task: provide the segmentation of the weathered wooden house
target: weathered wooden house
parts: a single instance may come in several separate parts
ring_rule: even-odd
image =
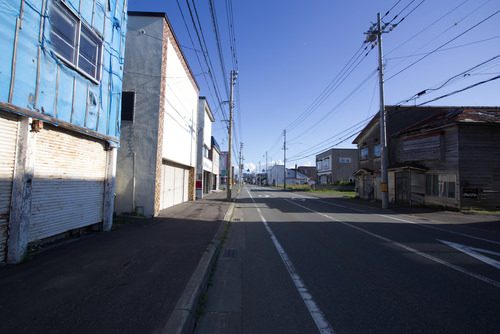
[[[358,170],[353,174],[356,178],[356,190],[359,197],[367,199],[381,199],[382,195],[381,188],[381,149],[379,117],[378,112],[354,140],[352,143],[358,145],[358,160],[359,158]],[[388,161],[389,166],[393,165],[396,161],[396,152],[394,149],[396,143],[396,139],[393,135],[415,123],[435,114],[450,109],[445,107],[416,107],[394,106],[386,106],[386,122]]]
[[[397,143],[394,149],[395,159],[389,167],[389,194],[392,202],[414,205],[420,204],[445,206],[459,209],[468,208],[481,208],[497,210],[500,206],[500,108],[482,107],[454,108],[440,112],[397,133],[393,138]]]
[[[0,39],[2,47],[0,54],[0,262],[16,263],[22,260],[30,242],[39,242],[89,228],[109,230],[112,224],[114,183],[116,163],[116,153],[120,136],[121,93],[127,14],[126,0],[43,0],[35,1],[13,0],[0,0]]]

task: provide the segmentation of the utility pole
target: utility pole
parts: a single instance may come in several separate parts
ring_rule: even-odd
[[[377,22],[375,30],[371,29],[367,32],[368,36],[367,41],[372,42],[376,39],[378,40],[379,66],[379,81],[380,103],[380,110],[379,114],[381,151],[381,172],[382,208],[384,209],[388,208],[389,197],[388,190],[388,174],[387,167],[388,163],[387,140],[387,133],[386,128],[387,124],[385,107],[384,92],[383,60],[382,43],[382,33],[384,33],[381,23],[381,17],[379,12],[377,15]]]
[[[284,184],[283,188],[285,192],[286,190],[286,128],[284,131]]]
[[[229,124],[229,128],[228,157],[228,171],[227,194],[227,201],[231,201],[232,172],[232,168],[231,167],[232,163],[231,159],[232,155],[232,137],[233,115],[233,105],[234,107],[233,98],[233,87],[236,80],[237,72],[233,70],[231,71],[230,90],[230,96],[229,107],[230,111]]]
[[[268,185],[268,153],[266,150],[266,185]]]
[[[239,185],[241,186],[243,182],[243,172],[242,155],[243,143],[240,143],[240,150],[239,167]]]

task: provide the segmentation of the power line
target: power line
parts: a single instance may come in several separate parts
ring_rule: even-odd
[[[405,41],[386,53],[387,56],[404,45],[409,42],[414,40],[417,36],[421,34],[428,29],[433,26],[437,23],[456,10],[464,4],[470,0],[465,0],[460,4],[453,9],[442,16],[412,36]]]
[[[369,83],[371,78],[375,76],[377,74],[377,70],[373,70],[367,77],[362,80],[360,84],[357,86],[334,107],[327,113],[315,123],[300,134],[296,136],[295,137],[295,138],[299,138],[304,135],[310,131],[315,127],[321,123],[327,119],[325,118],[331,117],[335,111],[336,111],[350,98],[364,86]]]
[[[433,99],[422,103],[417,106],[420,106],[439,100],[443,98],[451,96],[456,94],[470,89],[478,86],[495,80],[500,79],[500,75],[497,75],[497,76],[468,86],[462,89],[457,90],[453,92],[449,93]]]
[[[422,91],[403,101],[397,104],[397,105],[401,105],[421,96],[425,94],[430,91],[436,91],[441,89],[444,87],[452,80],[459,77],[463,77],[465,75],[470,74],[470,72],[479,68],[491,62],[500,58],[500,55],[497,55],[468,69],[457,74],[451,77],[442,83],[439,87],[435,88],[429,88]]]
[[[497,11],[481,21],[463,32],[453,38],[432,51],[406,67],[399,71],[395,74],[386,79],[385,81],[387,81],[398,75],[416,64],[430,55],[434,53],[443,47],[449,44],[460,37],[467,33],[481,24],[485,22],[491,18],[499,13],[500,13],[500,10]]]
[[[297,153],[290,158],[292,160],[297,160],[311,156],[309,155],[304,156],[305,152],[309,152],[313,149],[319,150],[319,152],[312,154],[315,155],[324,151],[324,147],[332,147],[330,143],[331,141],[336,139],[344,134],[350,136],[354,133],[359,133],[359,128],[365,126],[367,122],[373,118],[373,115],[353,125],[337,134],[326,139],[313,146],[313,148],[308,148],[308,149],[301,152]]]
[[[212,83],[213,88],[213,93],[209,88],[209,91],[211,95],[213,100],[214,100],[214,98],[213,94],[214,92],[216,96],[216,100],[218,101],[218,106],[224,119],[227,120],[228,118],[223,109],[223,102],[221,98],[217,89],[211,73],[209,70],[208,73],[210,76]],[[180,5],[179,0],[177,0],[177,4],[182,18],[184,23],[193,48],[195,48],[193,39],[187,24],[184,14]],[[195,53],[198,63],[203,70],[203,66],[198,54],[199,53]],[[204,78],[208,88],[210,85],[208,82],[205,71],[203,71],[204,75]],[[205,54],[203,50],[202,52],[201,52],[205,58]],[[223,122],[223,120],[220,121]]]
[[[500,38],[500,34],[499,36],[496,36],[484,39],[477,41],[459,45],[452,47],[446,48],[436,51],[437,52],[442,52],[451,50],[476,44],[489,41],[491,40]],[[427,52],[425,53],[421,53],[410,55],[387,58],[386,58],[388,61],[391,60],[406,58],[416,57],[424,55],[427,55],[431,52]]]
[[[298,116],[296,120],[289,124],[286,128],[290,131],[298,126],[318,108],[348,76],[361,62],[360,61],[356,64],[354,68],[344,79],[344,80],[340,81],[342,77],[344,77],[346,73],[353,65],[359,58],[362,54],[364,43],[363,43],[346,64],[339,72],[336,76],[325,88],[313,102]]]
[[[384,15],[382,18],[382,19],[390,13],[401,1],[402,0],[398,0]]]
[[[222,71],[223,74],[227,73],[222,52],[221,45],[220,37],[218,31],[218,23],[216,15],[215,8],[213,4],[213,0],[209,0],[209,5],[211,16],[214,31],[219,57],[220,62]],[[225,75],[223,75],[225,87],[226,89],[226,95],[229,95],[229,86]]]
[[[392,26],[391,30],[401,23],[402,22],[422,4],[426,0],[423,0],[416,6],[398,22],[394,24],[392,24]],[[385,29],[388,26],[403,12],[413,3],[417,0],[412,0],[409,4],[400,11],[392,20],[387,23],[384,23],[384,27],[381,29]]]

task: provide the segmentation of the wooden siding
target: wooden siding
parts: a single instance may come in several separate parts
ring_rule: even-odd
[[[459,128],[460,156],[460,195],[462,198],[462,208],[473,207],[478,207],[494,209],[500,208],[500,126],[496,125],[483,125],[461,124]],[[463,198],[463,188],[478,189],[480,198],[476,199]]]
[[[410,173],[411,191],[411,205],[419,205],[424,203],[425,201],[425,174],[422,172],[415,171],[411,171]]]
[[[401,145],[400,159],[403,161],[410,161],[433,160],[442,160],[441,151],[441,137],[439,133],[437,134],[433,134],[429,136],[414,136],[405,138],[402,142]]]

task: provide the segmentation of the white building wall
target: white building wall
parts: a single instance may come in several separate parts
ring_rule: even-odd
[[[163,158],[186,166],[196,167],[197,137],[197,124],[198,92],[191,82],[189,77],[181,61],[172,44],[169,39],[167,50],[167,66],[165,94],[165,111],[163,138]]]
[[[215,182],[213,186],[215,190],[219,189],[220,183],[220,177],[219,172],[220,170],[219,165],[220,161],[220,157],[219,153],[216,149],[212,148],[213,152],[213,161],[212,172],[215,177]]]
[[[117,214],[137,212],[149,216],[154,216],[154,209],[155,193],[150,190],[155,188],[159,119],[159,114],[161,83],[160,77],[162,61],[162,41],[164,17],[157,17],[129,16],[128,27],[130,32],[126,41],[127,45],[125,57],[123,91],[134,91],[136,104],[134,111],[134,121],[121,121],[121,130],[120,147],[118,151],[118,158],[115,190],[116,194],[115,210]]]
[[[207,112],[205,112],[204,115],[204,120],[203,139],[203,143],[205,147],[209,150],[211,149],[211,145],[212,121],[209,116]]]

